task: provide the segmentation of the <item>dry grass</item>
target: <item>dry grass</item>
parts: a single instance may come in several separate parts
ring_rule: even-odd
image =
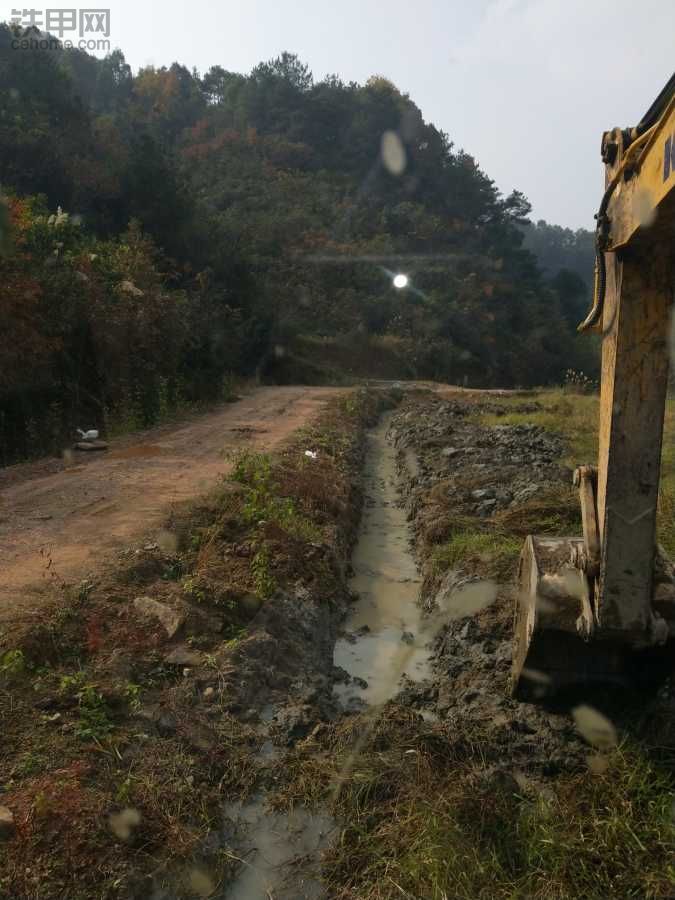
[[[507,773],[495,775],[491,764],[503,762],[493,736],[463,720],[446,727],[426,723],[409,711],[389,704],[386,714],[377,718],[355,717],[302,744],[284,764],[289,782],[275,800],[282,806],[306,801],[330,803],[343,828],[324,870],[331,897],[341,900],[387,900],[397,898],[528,898],[672,897],[675,886],[672,847],[675,831],[672,815],[672,782],[634,746],[625,745],[608,755],[606,774],[565,776],[543,791],[533,782],[516,782]],[[358,758],[353,759],[354,746],[359,746]]]
[[[493,516],[496,527],[511,535],[515,535],[522,539],[529,534],[566,536],[580,534],[582,529],[578,492],[570,486],[560,485],[551,487],[522,504],[499,511]]]

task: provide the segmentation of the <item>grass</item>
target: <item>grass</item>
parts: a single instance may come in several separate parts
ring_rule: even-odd
[[[671,897],[675,891],[673,799],[673,781],[635,745],[626,743],[605,756],[606,772],[597,776],[590,771],[562,777],[546,788],[521,776],[517,781],[504,765],[493,737],[465,719],[446,726],[426,723],[408,710],[390,704],[386,714],[376,719],[360,716],[326,730],[320,737],[305,742],[284,764],[290,780],[276,798],[278,805],[291,805],[306,796],[310,784],[313,802],[333,803],[335,817],[344,824],[339,841],[329,853],[325,871],[331,897],[342,900],[387,900],[399,897],[459,900],[525,898],[532,900],[622,897]],[[352,747],[360,743],[359,758],[353,760]]]
[[[487,425],[503,424],[510,425],[535,424],[564,437],[567,448],[563,462],[572,468],[577,465],[589,463],[596,464],[598,451],[599,396],[585,394],[571,395],[561,390],[551,390],[538,393],[535,398],[541,409],[531,412],[509,412],[509,407],[518,405],[523,399],[516,397],[501,397],[499,403],[504,405],[506,411],[502,416],[494,413],[479,415],[479,421]],[[658,538],[670,556],[675,556],[675,398],[671,397],[667,401],[665,414],[657,527]]]
[[[449,541],[435,548],[432,555],[432,566],[436,573],[444,572],[450,569],[471,567],[473,571],[479,572],[485,576],[499,580],[506,579],[513,570],[522,546],[522,540],[502,531],[492,529],[488,531],[472,530],[459,531],[453,534]]]

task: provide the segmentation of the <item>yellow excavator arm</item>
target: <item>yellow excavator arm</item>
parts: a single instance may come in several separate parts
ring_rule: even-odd
[[[580,492],[583,538],[528,537],[520,559],[520,595],[516,606],[513,678],[515,692],[523,696],[537,696],[591,683],[656,683],[673,668],[675,628],[675,580],[671,564],[656,547],[656,524],[662,439],[670,355],[670,321],[675,285],[675,80],[673,76],[637,127],[604,132],[601,151],[606,168],[605,190],[597,217],[594,305],[579,330],[595,329],[602,335],[598,466],[580,466],[574,476]]]

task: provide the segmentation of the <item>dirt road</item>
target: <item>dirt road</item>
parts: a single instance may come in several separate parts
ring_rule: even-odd
[[[53,590],[54,583],[73,582],[96,570],[106,559],[159,527],[173,504],[193,498],[209,490],[230,467],[224,453],[245,446],[260,450],[271,450],[320,411],[327,400],[341,392],[338,388],[267,387],[255,389],[240,402],[176,428],[161,428],[121,442],[93,460],[80,452],[70,465],[50,463],[23,466],[4,476],[7,485],[0,496],[0,625],[32,617]]]

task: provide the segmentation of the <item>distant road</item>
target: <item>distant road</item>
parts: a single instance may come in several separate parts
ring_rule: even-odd
[[[113,442],[108,452],[78,454],[70,467],[53,460],[18,466],[0,473],[0,626],[30,621],[53,594],[55,584],[80,580],[111,560],[115,553],[152,534],[165,520],[173,504],[198,497],[212,488],[231,466],[224,457],[226,451],[246,447],[264,451],[271,450],[314,417],[329,400],[347,389],[319,387],[263,387],[254,389],[243,400],[174,428],[166,426]]]

